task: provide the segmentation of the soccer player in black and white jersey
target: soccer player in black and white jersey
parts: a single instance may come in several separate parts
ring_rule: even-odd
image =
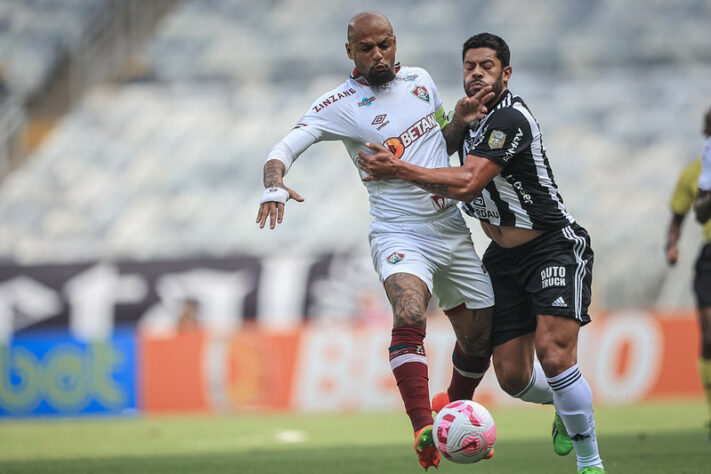
[[[512,73],[509,48],[502,38],[483,32],[464,42],[462,54],[464,87],[468,97],[490,88],[492,98],[487,104],[488,114],[464,133],[460,150],[461,167],[426,169],[397,159],[385,147],[370,145],[371,153],[360,153],[359,166],[370,175],[365,180],[403,179],[431,192],[463,201],[464,211],[479,219],[485,232],[492,240],[483,258],[493,284],[495,297],[495,315],[492,329],[493,361],[498,382],[506,392],[525,401],[554,404],[556,411],[553,434],[555,452],[562,455],[576,448],[578,473],[604,473],[598,449],[593,414],[592,391],[580,372],[577,363],[577,344],[579,328],[591,321],[587,309],[590,303],[593,255],[588,234],[573,218],[563,204],[543,144],[539,125],[522,99],[506,88]],[[534,349],[540,364],[534,364]]]

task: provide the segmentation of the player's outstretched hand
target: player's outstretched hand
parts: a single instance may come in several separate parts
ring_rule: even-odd
[[[494,98],[494,93],[491,86],[485,86],[470,98],[469,96],[461,98],[456,104],[453,119],[463,124],[468,124],[483,119],[488,112],[486,104]]]
[[[259,209],[257,216],[256,221],[260,228],[264,228],[268,219],[270,229],[274,229],[277,223],[281,223],[283,220],[285,203],[288,199],[292,199],[298,202],[303,202],[304,198],[290,188],[273,186],[265,190]]]
[[[374,151],[373,155],[361,151],[357,153],[359,157],[357,161],[359,168],[369,174],[361,180],[365,181],[373,181],[396,178],[397,171],[401,163],[399,158],[396,158],[389,149],[381,145],[373,143],[365,143],[366,147]]]

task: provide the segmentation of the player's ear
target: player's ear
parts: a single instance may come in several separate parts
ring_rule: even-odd
[[[349,43],[345,43],[345,46],[347,54],[349,59],[353,60],[353,57],[351,47]]]
[[[510,78],[512,74],[512,68],[510,65],[505,67],[504,68],[502,72],[502,82],[507,83]]]

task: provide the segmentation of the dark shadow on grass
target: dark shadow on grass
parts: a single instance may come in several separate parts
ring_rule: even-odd
[[[18,462],[0,461],[0,472],[5,474],[16,473],[95,473],[100,474],[127,473],[171,473],[297,474],[369,474],[376,473],[399,474],[422,472],[411,446],[387,445],[368,447],[336,447],[316,449],[280,448],[229,453],[192,454],[168,456],[85,459],[59,459]],[[687,474],[706,473],[711,471],[711,446],[702,430],[684,432],[630,436],[602,436],[600,446],[608,474],[664,473]],[[458,465],[443,460],[439,473],[498,474],[508,473],[553,474],[570,474],[576,472],[574,453],[565,457],[554,456],[548,439],[522,441],[499,439],[496,445],[496,454],[493,460],[480,462],[476,466]]]

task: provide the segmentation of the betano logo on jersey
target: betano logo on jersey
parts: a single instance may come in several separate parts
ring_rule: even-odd
[[[348,88],[350,89],[340,91],[336,94],[331,95],[321,102],[313,107],[314,112],[318,112],[323,109],[329,105],[354,94],[356,94],[356,90],[352,88]]]
[[[398,137],[392,137],[387,139],[384,144],[396,158],[401,158],[403,155],[406,148],[425,134],[430,130],[438,127],[434,113],[430,113],[429,115],[420,119],[412,125]]]

